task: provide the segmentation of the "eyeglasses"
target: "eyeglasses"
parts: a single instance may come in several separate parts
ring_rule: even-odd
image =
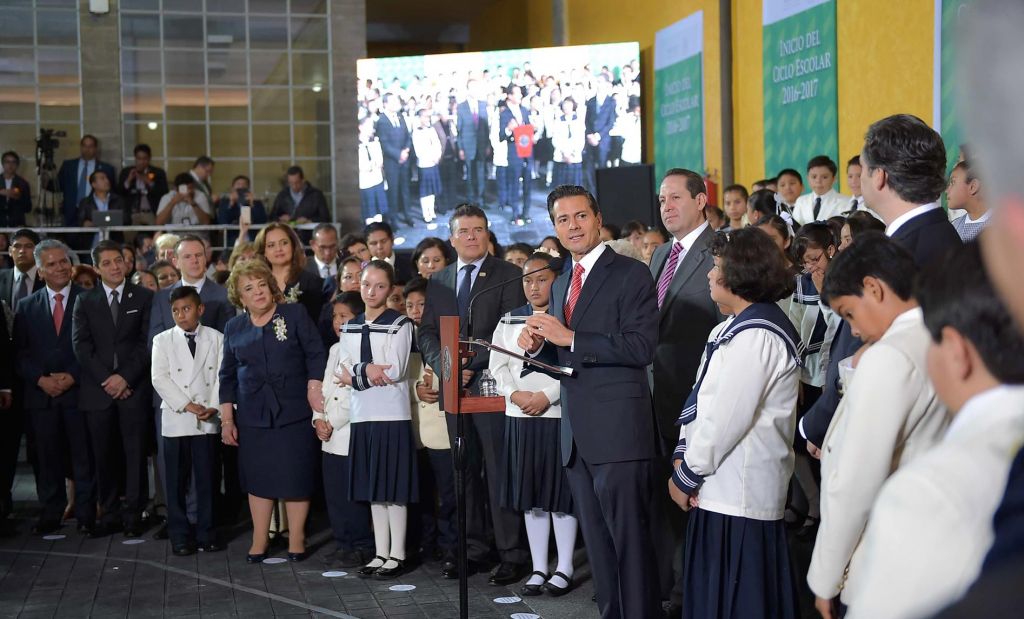
[[[822,259],[826,257],[826,254],[823,252],[814,257],[807,255],[803,258],[802,262],[804,266],[813,266],[819,263]]]

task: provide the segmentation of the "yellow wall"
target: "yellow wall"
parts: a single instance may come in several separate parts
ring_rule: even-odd
[[[893,113],[913,113],[931,124],[932,112],[934,0],[837,0],[838,111],[841,183],[846,192],[845,161],[859,152],[864,132],[873,121]],[[709,171],[722,170],[719,31],[719,1],[711,0],[567,0],[568,43],[574,45],[639,40],[647,106],[645,111],[647,160],[653,162],[653,49],[655,32],[698,10],[704,10],[704,71],[706,160]],[[764,170],[762,47],[762,0],[732,0],[734,171],[736,181],[747,185],[778,170]],[[471,25],[471,49],[495,49],[552,45],[552,12],[550,0],[527,0],[528,29],[509,28],[509,23],[522,23],[523,1],[503,0],[490,6]],[[802,170],[806,162],[793,162],[794,167]]]

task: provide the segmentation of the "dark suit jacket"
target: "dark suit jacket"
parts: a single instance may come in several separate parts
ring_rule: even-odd
[[[289,214],[292,219],[305,218],[313,222],[328,222],[332,220],[325,197],[322,191],[307,183],[305,190],[299,204],[295,205],[292,199],[289,188],[284,188],[276,197],[269,218],[271,220],[276,220],[284,214]]]
[[[83,292],[78,296],[74,307],[72,339],[75,356],[82,368],[80,387],[79,407],[83,410],[98,410],[107,408],[113,401],[100,384],[114,373],[122,375],[137,396],[148,397],[150,357],[148,347],[148,334],[153,293],[147,289],[127,282],[124,287],[117,325],[113,322],[104,287],[100,282],[94,289]],[[117,357],[117,370],[113,369],[115,353]]]
[[[18,374],[24,386],[24,407],[28,409],[47,408],[56,404],[76,407],[78,402],[81,371],[72,346],[73,310],[77,297],[85,290],[72,283],[66,302],[66,309],[59,336],[53,326],[53,317],[49,304],[49,294],[45,288],[30,295],[20,304],[15,316],[14,339]],[[56,398],[51,398],[37,384],[40,377],[63,372],[70,373],[77,383],[70,389]]]
[[[574,446],[587,463],[605,463],[651,459],[661,453],[646,368],[653,362],[658,339],[659,317],[655,285],[647,265],[606,248],[586,278],[568,327],[575,331],[573,347],[557,347],[546,343],[539,355],[576,370],[574,377],[561,377],[561,447],[563,466],[571,462]],[[565,324],[564,307],[572,271],[559,275],[553,285],[549,312]]]
[[[460,324],[463,334],[490,341],[501,316],[525,304],[526,300],[520,279],[522,271],[515,265],[488,255],[484,260],[471,289],[471,296],[503,281],[512,280],[494,289],[483,293],[472,304],[472,333],[466,333],[467,323]],[[458,264],[457,260],[433,275],[428,282],[426,302],[417,341],[424,360],[434,371],[437,376],[441,377],[440,316],[459,316],[458,302],[456,295],[456,283]],[[474,377],[469,386],[474,389],[480,370],[488,368],[489,354],[485,351],[477,351],[467,368],[474,371]]]
[[[15,268],[0,270],[0,300],[9,310],[12,316],[17,308],[13,307],[12,301],[13,297],[14,274]],[[41,289],[46,286],[37,271],[36,277],[30,293]]]
[[[25,215],[31,211],[31,189],[27,181],[16,173],[12,180],[12,189],[18,189],[19,194],[16,198],[10,197],[0,197],[0,227],[16,227],[25,225]],[[5,188],[5,184],[0,177],[0,189]]]
[[[134,182],[126,189],[125,184],[134,166],[129,166],[122,169],[118,177],[116,187],[112,188],[124,198],[128,213],[139,213],[142,194],[138,192]],[[169,192],[168,180],[164,170],[150,165],[146,171],[153,174],[153,178],[148,190],[145,194],[149,203],[151,211],[155,216],[160,199]]]
[[[312,275],[319,277],[322,281],[323,303],[328,303],[333,297],[336,291],[337,284],[336,277],[329,277],[325,278],[322,273],[318,268],[317,262],[313,256],[307,256],[307,262],[304,270]],[[340,273],[340,258],[335,260],[335,267]]]
[[[600,147],[608,147],[609,133],[615,122],[616,118],[616,112],[614,99],[609,95],[605,100],[601,106],[598,106],[596,96],[587,100],[586,105],[585,125],[587,134],[598,133],[601,135]]]
[[[401,151],[407,148],[411,150],[411,135],[403,115],[398,113],[399,126],[395,127],[386,115],[381,114],[375,125],[375,131],[380,143],[382,151],[384,157],[398,163]]]
[[[508,106],[501,109],[499,120],[499,131],[501,139],[507,143],[509,161],[521,159],[518,155],[515,142],[515,138],[512,132],[507,130],[508,123],[515,118]],[[530,124],[530,113],[527,107],[520,105],[521,113],[521,124]]]
[[[853,336],[848,322],[843,321],[831,342],[829,362],[821,395],[805,414],[801,422],[804,434],[809,441],[817,447],[823,445],[829,426],[841,399],[839,387],[839,372],[838,367],[839,361],[855,354],[862,344],[861,340]]]
[[[709,225],[698,237],[682,258],[660,310],[659,334],[653,366],[652,385],[654,404],[659,431],[663,439],[674,447],[678,440],[678,428],[675,424],[692,389],[707,340],[712,329],[724,319],[711,297],[707,275],[714,265],[709,246],[716,233]],[[650,270],[657,287],[673,243],[665,243],[656,249],[651,261]]]
[[[287,286],[283,292],[287,297],[294,288],[298,287],[300,293],[298,297],[298,303],[305,307],[310,320],[314,322],[318,321],[324,301],[323,294],[323,279],[318,275],[306,270],[301,270],[297,280]]]
[[[477,101],[477,119],[474,123],[473,113],[467,100],[458,104],[457,113],[458,147],[465,152],[466,161],[479,157],[484,158],[490,145],[489,138],[489,122],[487,104],[482,101]]]
[[[79,167],[80,157],[63,161],[57,176],[60,191],[63,193],[63,206],[64,222],[66,226],[73,227],[78,225],[78,213],[77,208],[83,197],[78,195]],[[117,172],[110,164],[97,160],[95,169],[105,171],[112,182],[117,178]]]
[[[415,270],[411,260],[411,256],[407,254],[394,251],[395,261],[394,267],[396,283],[407,283],[417,276],[418,272]]]
[[[90,195],[80,201],[77,211],[77,225],[83,225],[86,220],[95,223],[95,216],[98,211],[95,201],[92,195]],[[120,195],[113,193],[108,193],[108,211],[125,211],[126,204]],[[129,218],[126,211],[125,222],[126,224],[130,223]]]
[[[952,248],[961,246],[962,242],[955,229],[949,221],[945,211],[941,209],[934,209],[909,220],[899,227],[891,238],[911,253],[917,266],[921,268],[941,257]]]
[[[236,424],[242,427],[279,427],[293,423],[310,423],[311,415],[306,393],[308,380],[323,380],[326,363],[324,348],[313,320],[309,319],[304,308],[297,304],[277,304],[276,313],[284,320],[286,333],[283,341],[278,339],[272,323],[262,327],[254,327],[247,313],[237,316],[228,322],[225,332],[223,361],[220,370],[220,399],[222,403],[233,403],[237,405]]]

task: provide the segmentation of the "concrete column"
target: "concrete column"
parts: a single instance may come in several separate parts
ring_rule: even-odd
[[[122,111],[120,61],[119,63],[120,43],[118,24],[119,0],[110,0],[110,11],[103,15],[94,15],[88,11],[89,0],[80,0],[80,54],[82,85],[82,118],[85,132],[93,134],[99,139],[102,159],[120,170],[122,163],[123,122]],[[69,136],[68,139],[77,141],[80,136]]]
[[[356,73],[356,59],[366,57],[366,0],[330,0],[330,34],[332,63],[333,112],[332,128],[334,143],[333,167],[334,171],[334,219],[342,224],[343,232],[362,228],[360,213],[360,196],[358,182],[358,161],[357,157],[358,139]]]
[[[568,21],[568,0],[552,0],[553,21],[552,36],[553,40],[551,45],[558,46],[564,46],[569,44]]]

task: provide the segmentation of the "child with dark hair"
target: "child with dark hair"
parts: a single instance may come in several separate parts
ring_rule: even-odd
[[[988,223],[990,213],[982,195],[981,181],[968,161],[964,160],[957,163],[950,175],[949,184],[946,192],[949,210],[962,210],[965,212],[951,222],[953,226],[964,243],[975,240]]]
[[[884,232],[885,228],[885,224],[879,219],[866,210],[853,212],[846,220],[843,225],[840,236],[839,251],[843,251],[858,237],[867,232]]]
[[[712,298],[729,318],[711,331],[695,385],[680,417],[680,440],[674,454],[674,471],[668,487],[674,501],[690,513],[685,544],[683,594],[683,617],[703,617],[728,616],[793,618],[799,616],[795,575],[790,560],[783,517],[789,478],[793,467],[793,437],[799,377],[798,334],[777,301],[792,293],[794,285],[791,271],[769,237],[759,229],[749,228],[718,234],[711,246],[715,267],[708,273]]]
[[[777,192],[780,196],[788,211],[792,212],[795,208],[797,200],[803,193],[804,187],[803,178],[801,174],[794,169],[787,168],[780,171],[777,176]]]
[[[735,184],[726,187],[723,191],[723,210],[726,220],[726,224],[722,231],[739,229],[746,226],[746,211],[749,194],[746,188],[743,185]]]
[[[816,598],[816,606],[823,616],[835,616],[841,591],[844,603],[849,604],[849,591],[855,591],[866,576],[860,551],[862,534],[882,485],[894,472],[930,449],[946,430],[946,411],[928,378],[926,358],[930,339],[913,291],[917,269],[913,257],[897,243],[878,233],[867,233],[835,258],[826,273],[821,298],[843,319],[849,322],[852,334],[870,345],[853,368],[845,359],[839,365],[844,394],[819,451],[809,444],[807,449],[822,459],[821,520],[807,581]]]
[[[954,416],[948,430],[934,447],[895,473],[881,489],[862,542],[863,578],[857,587],[849,589],[850,618],[929,616],[962,596],[980,572],[983,560],[993,541],[992,520],[1001,498],[1014,455],[1024,440],[1024,339],[988,279],[977,244],[971,243],[925,269],[920,279],[918,296],[929,336],[928,372],[939,398]]]
[[[838,169],[837,165],[829,156],[819,155],[812,158],[807,164],[807,178],[811,188],[811,192],[801,196],[795,201],[793,212],[795,220],[802,224],[826,220],[833,216],[839,215],[850,208],[851,198],[836,191],[834,187]]]

